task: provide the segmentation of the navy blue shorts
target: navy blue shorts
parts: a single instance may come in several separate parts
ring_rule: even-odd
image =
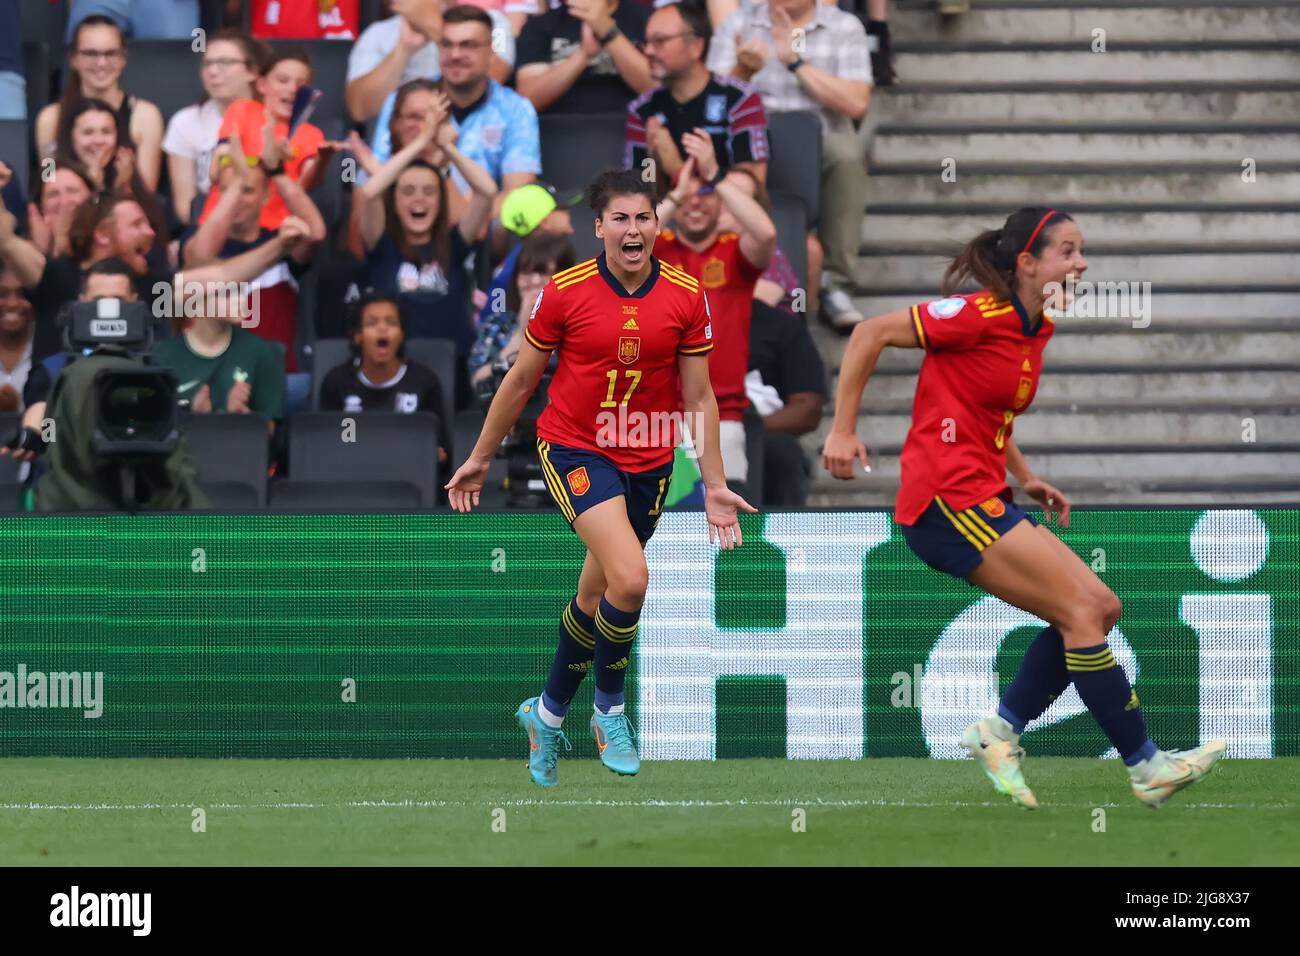
[[[981,562],[984,550],[1023,519],[1037,526],[1038,521],[1011,501],[997,496],[963,511],[953,511],[937,496],[913,526],[900,525],[901,532],[911,550],[930,567],[964,580]]]
[[[628,518],[639,540],[644,544],[653,536],[670,484],[673,468],[672,462],[651,471],[635,473],[624,471],[604,456],[592,451],[553,444],[539,438],[537,445],[542,469],[550,494],[571,526],[577,517],[592,507],[618,495],[624,495]]]

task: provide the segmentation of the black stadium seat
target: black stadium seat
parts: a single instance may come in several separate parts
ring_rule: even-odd
[[[405,481],[418,488],[421,508],[432,508],[435,504],[438,479],[437,440],[439,427],[438,416],[428,412],[402,413],[370,412],[350,416],[339,412],[313,412],[294,415],[290,420],[289,447],[290,472],[295,481]]]
[[[769,161],[766,184],[770,193],[787,192],[799,196],[804,203],[808,226],[813,227],[818,222],[819,210],[822,146],[822,131],[820,121],[814,113],[806,111],[768,113],[768,136],[771,155]]]
[[[799,197],[788,193],[771,193],[772,217],[778,232],[778,244],[789,260],[799,280],[801,288],[808,289],[806,236],[808,228],[804,203]]]
[[[378,510],[391,512],[422,510],[420,490],[410,483],[401,481],[301,481],[282,479],[271,484],[270,510],[278,512],[337,512]]]
[[[554,115],[542,114],[539,119],[543,179],[559,188],[585,188],[598,173],[607,168],[623,168],[625,152],[626,114]]]
[[[36,117],[41,109],[53,101],[53,88],[51,80],[50,49],[45,43],[25,40],[22,44],[23,68],[26,87],[26,101],[28,122],[34,126]]]
[[[0,160],[6,163],[14,174],[26,195],[30,169],[30,145],[28,135],[28,124],[20,120],[0,120]]]
[[[133,40],[127,42],[128,60],[121,82],[122,86],[128,93],[153,102],[163,114],[164,126],[181,108],[198,103],[204,93],[200,75],[200,66],[203,53],[194,51],[191,40]]]
[[[255,415],[229,414],[189,414],[182,416],[180,427],[187,436],[191,454],[198,469],[200,484],[213,500],[214,507],[239,507],[238,501],[246,501],[249,491],[254,495],[252,507],[265,508],[268,455],[268,433],[265,419]]]

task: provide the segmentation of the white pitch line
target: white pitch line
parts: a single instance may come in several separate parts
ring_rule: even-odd
[[[929,802],[901,800],[749,800],[547,800],[534,798],[490,801],[424,800],[366,800],[331,803],[267,803],[237,804],[196,801],[192,803],[84,804],[0,803],[0,811],[130,811],[191,809],[195,807],[222,810],[249,810],[258,809],[289,810],[348,809],[359,808],[382,809],[492,808],[503,807],[580,807],[702,809],[744,807],[898,808],[921,809],[961,809],[1011,806],[1010,801],[968,802],[961,801]],[[1176,805],[1190,809],[1297,809],[1295,804],[1183,803]],[[1120,808],[1117,803],[1047,803],[1046,807],[1073,809]]]

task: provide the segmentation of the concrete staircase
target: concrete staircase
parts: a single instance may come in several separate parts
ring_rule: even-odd
[[[1300,2],[1082,0],[974,0],[969,15],[941,19],[931,3],[900,3],[890,16],[901,83],[872,95],[871,192],[863,232],[860,309],[872,316],[936,297],[946,258],[961,243],[1023,205],[1053,205],[1073,213],[1086,237],[1090,280],[1151,282],[1151,323],[1142,329],[1125,319],[1063,319],[1046,354],[1046,369],[1034,407],[1016,425],[1016,438],[1035,469],[1083,504],[1300,502]],[[823,477],[819,464],[810,505],[875,506],[892,504],[921,352],[888,350],[865,396],[858,430],[873,453],[873,474],[847,483]],[[835,384],[846,339],[817,323],[815,334]],[[822,428],[805,442],[815,454],[830,425],[829,407]],[[945,160],[956,161],[956,181],[941,178]],[[1097,29],[1105,31],[1105,52],[1092,52]]]

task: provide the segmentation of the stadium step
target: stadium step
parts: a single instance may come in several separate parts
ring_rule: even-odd
[[[1289,368],[1300,368],[1300,338],[1292,332],[1180,331],[1162,332],[1121,326],[1104,332],[1071,330],[1064,321],[1044,353],[1046,374],[1069,368],[1107,367],[1148,369],[1173,368],[1195,369],[1199,367],[1272,369],[1279,372]],[[924,356],[921,349],[887,349],[880,357],[877,367],[881,369],[918,368]],[[837,368],[847,339],[823,341],[823,357]]]
[[[896,123],[920,116],[933,123],[1031,123],[1049,127],[1106,122],[1166,122],[1171,116],[1191,122],[1202,121],[1210,124],[1257,122],[1300,116],[1300,84],[1281,82],[1258,84],[1234,83],[1139,84],[1098,90],[1093,84],[1054,85],[1051,93],[1043,91],[1042,83],[1014,84],[979,90],[903,82],[896,86],[877,88],[872,95],[868,120],[874,123]],[[1063,97],[1068,98],[1068,109],[1062,109]]]
[[[1210,289],[1217,285],[1233,288],[1249,285],[1300,284],[1300,245],[1283,252],[1220,252],[1154,253],[1143,254],[1123,253],[1107,254],[1089,245],[1087,279],[1091,281],[1151,282],[1154,287],[1194,283]],[[952,253],[951,248],[946,255],[903,252],[891,255],[867,256],[860,261],[859,276],[867,288],[881,288],[892,284],[922,284],[929,282],[936,288]]]
[[[1151,302],[1152,324],[1175,323],[1182,325],[1230,324],[1236,321],[1251,319],[1295,321],[1300,313],[1300,284],[1274,292],[1251,291],[1248,286],[1228,291],[1212,286],[1171,286],[1162,284],[1154,287]],[[875,316],[937,299],[940,270],[927,277],[926,281],[903,286],[893,282],[889,288],[865,290],[853,299],[865,316]]]
[[[1019,444],[1027,450],[1045,445],[1060,435],[1069,435],[1073,446],[1081,451],[1091,447],[1113,448],[1118,434],[1127,442],[1177,450],[1188,445],[1245,444],[1242,435],[1260,442],[1300,444],[1300,407],[1278,404],[1255,406],[1243,404],[1236,412],[1190,405],[1153,408],[1143,405],[1071,412],[1059,405],[1040,408],[1036,402],[1028,414],[1016,419],[1014,433]],[[910,412],[874,410],[869,401],[860,416],[858,434],[870,445],[901,447],[911,423]],[[820,447],[830,430],[833,415],[827,414],[819,428],[808,437],[814,447]]]
[[[959,177],[964,163],[1002,162],[1013,156],[1035,157],[1040,163],[1054,158],[1063,164],[1126,165],[1158,162],[1173,157],[1193,157],[1202,162],[1239,163],[1249,156],[1259,165],[1292,162],[1300,155],[1300,128],[1293,123],[1223,124],[1122,124],[1114,122],[1088,125],[1072,124],[1068,131],[1038,124],[928,125],[913,123],[907,125],[883,124],[877,127],[871,154],[872,163],[897,164],[941,164],[953,161]]]
[[[1108,246],[1127,245],[1204,247],[1210,244],[1229,252],[1234,245],[1295,247],[1300,241],[1300,208],[1286,205],[1268,208],[1193,206],[1178,210],[1134,210],[1130,205],[1070,206],[1068,210],[1083,230],[1089,256]],[[948,246],[1001,224],[1007,209],[995,205],[962,207],[947,202],[941,208],[933,205],[898,205],[869,207],[863,225],[863,255],[875,255],[921,245]]]
[[[1041,9],[1051,4],[1036,4],[1030,17],[1023,6],[1000,3],[974,3],[969,13],[960,16],[940,18],[933,6],[901,5],[890,11],[891,32],[899,38],[935,35],[944,41],[955,42],[972,41],[1033,42],[1046,37],[1061,40],[1073,39],[1091,45],[1097,27],[1105,30],[1108,41],[1140,42],[1177,41],[1192,37],[1211,37],[1221,40],[1249,40],[1265,37],[1300,39],[1300,8],[1293,3],[1203,4],[1106,6],[1082,0],[1077,4],[1060,3],[1057,9]]]
[[[1174,371],[1158,367],[1132,370],[1111,367],[1089,371],[1064,371],[1050,367],[1041,378],[1033,409],[1056,407],[1094,407],[1101,403],[1124,403],[1127,407],[1138,410],[1177,403],[1202,406],[1212,403],[1218,406],[1267,407],[1277,403],[1300,404],[1300,366],[1288,370],[1205,366]],[[866,414],[878,407],[910,409],[916,387],[916,373],[906,369],[882,369],[872,376],[862,402],[861,414]]]
[[[1229,41],[1179,41],[1167,44],[1141,43],[1130,46],[1111,39],[1105,53],[1092,53],[1087,43],[1072,41],[1017,46],[997,44],[938,44],[926,52],[898,52],[894,59],[898,74],[913,81],[932,83],[944,77],[958,79],[963,86],[977,87],[1011,82],[1036,83],[1049,92],[1055,83],[1094,82],[1099,85],[1145,82],[1204,82],[1208,80],[1222,83],[1273,81],[1295,82],[1296,76],[1295,53],[1289,40],[1261,40],[1234,44]]]
[[[871,164],[867,204],[974,203],[1010,208],[1046,202],[1067,207],[1077,203],[1137,204],[1143,207],[1188,204],[1223,204],[1235,207],[1254,205],[1300,204],[1300,161],[1255,163],[1252,171],[1239,156],[1235,161],[1211,163],[1171,155],[1166,161],[1142,165],[1102,166],[1068,162],[1042,163],[1039,151],[1032,150],[1033,162],[959,163],[951,177],[944,179],[943,152],[916,164]]]

